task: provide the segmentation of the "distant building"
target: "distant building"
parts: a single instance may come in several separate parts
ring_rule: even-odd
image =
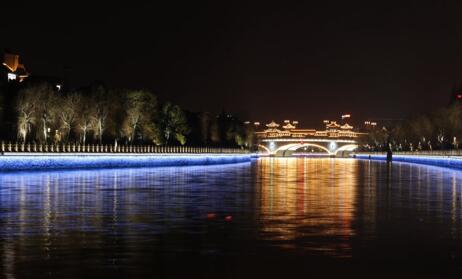
[[[18,54],[15,54],[5,51],[2,65],[1,69],[2,79],[6,80],[8,82],[21,82],[25,80],[29,75],[24,65],[20,63],[20,58]]]

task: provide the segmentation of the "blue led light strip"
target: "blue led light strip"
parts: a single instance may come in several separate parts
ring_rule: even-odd
[[[393,161],[400,162],[414,163],[444,167],[462,169],[462,157],[457,157],[435,156],[409,155],[393,155]],[[356,154],[355,157],[359,159],[384,160],[386,160],[386,155],[382,155]]]
[[[96,155],[22,155],[0,156],[0,171],[29,170],[64,169],[104,168],[141,167],[170,166],[208,165],[215,164],[227,164],[234,163],[249,162],[254,155],[248,154],[197,154],[193,155],[175,154],[167,155],[106,155],[102,156]]]

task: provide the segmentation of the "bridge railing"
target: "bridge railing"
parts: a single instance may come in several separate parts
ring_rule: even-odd
[[[107,153],[115,153],[144,154],[148,154],[152,153],[157,154],[186,153],[184,154],[201,154],[205,153],[214,154],[242,154],[249,153],[249,151],[245,149],[229,148],[205,147],[173,146],[138,145],[111,145],[89,144],[43,144],[29,143],[25,144],[15,143],[6,143],[2,142],[0,145],[0,150],[2,154],[9,153],[98,153],[102,154]]]

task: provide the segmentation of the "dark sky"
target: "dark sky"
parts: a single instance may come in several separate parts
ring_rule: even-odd
[[[28,70],[34,74],[68,75],[75,86],[87,84],[94,80],[102,80],[112,87],[152,89],[163,98],[172,100],[191,110],[218,111],[222,108],[239,113],[247,119],[261,121],[291,119],[298,120],[306,126],[318,125],[323,119],[336,118],[342,113],[351,113],[357,122],[366,118],[398,118],[447,104],[451,88],[462,79],[462,5],[455,1],[309,1],[291,4],[286,1],[243,2],[229,1],[198,2],[168,1],[139,4],[133,1],[125,4],[84,4],[80,1],[64,1],[62,6],[48,5],[39,0],[40,5],[2,3],[2,37],[0,47],[19,52]]]

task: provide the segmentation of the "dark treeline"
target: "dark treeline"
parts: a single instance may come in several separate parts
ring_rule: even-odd
[[[439,109],[432,112],[418,115],[405,120],[385,122],[367,131],[368,135],[363,138],[363,149],[371,151],[385,151],[389,147],[394,151],[438,150],[442,150],[459,149],[460,141],[462,138],[462,105],[457,101],[450,105]]]
[[[35,143],[74,143],[125,144],[183,145],[198,146],[236,147],[247,148],[251,147],[254,139],[254,132],[251,125],[246,125],[236,117],[231,114],[223,112],[218,115],[206,112],[188,112],[177,105],[167,101],[162,101],[152,92],[145,90],[110,89],[100,84],[93,85],[79,90],[63,91],[47,82],[26,82],[19,84],[6,84],[0,87],[0,110],[1,140],[5,141]]]

